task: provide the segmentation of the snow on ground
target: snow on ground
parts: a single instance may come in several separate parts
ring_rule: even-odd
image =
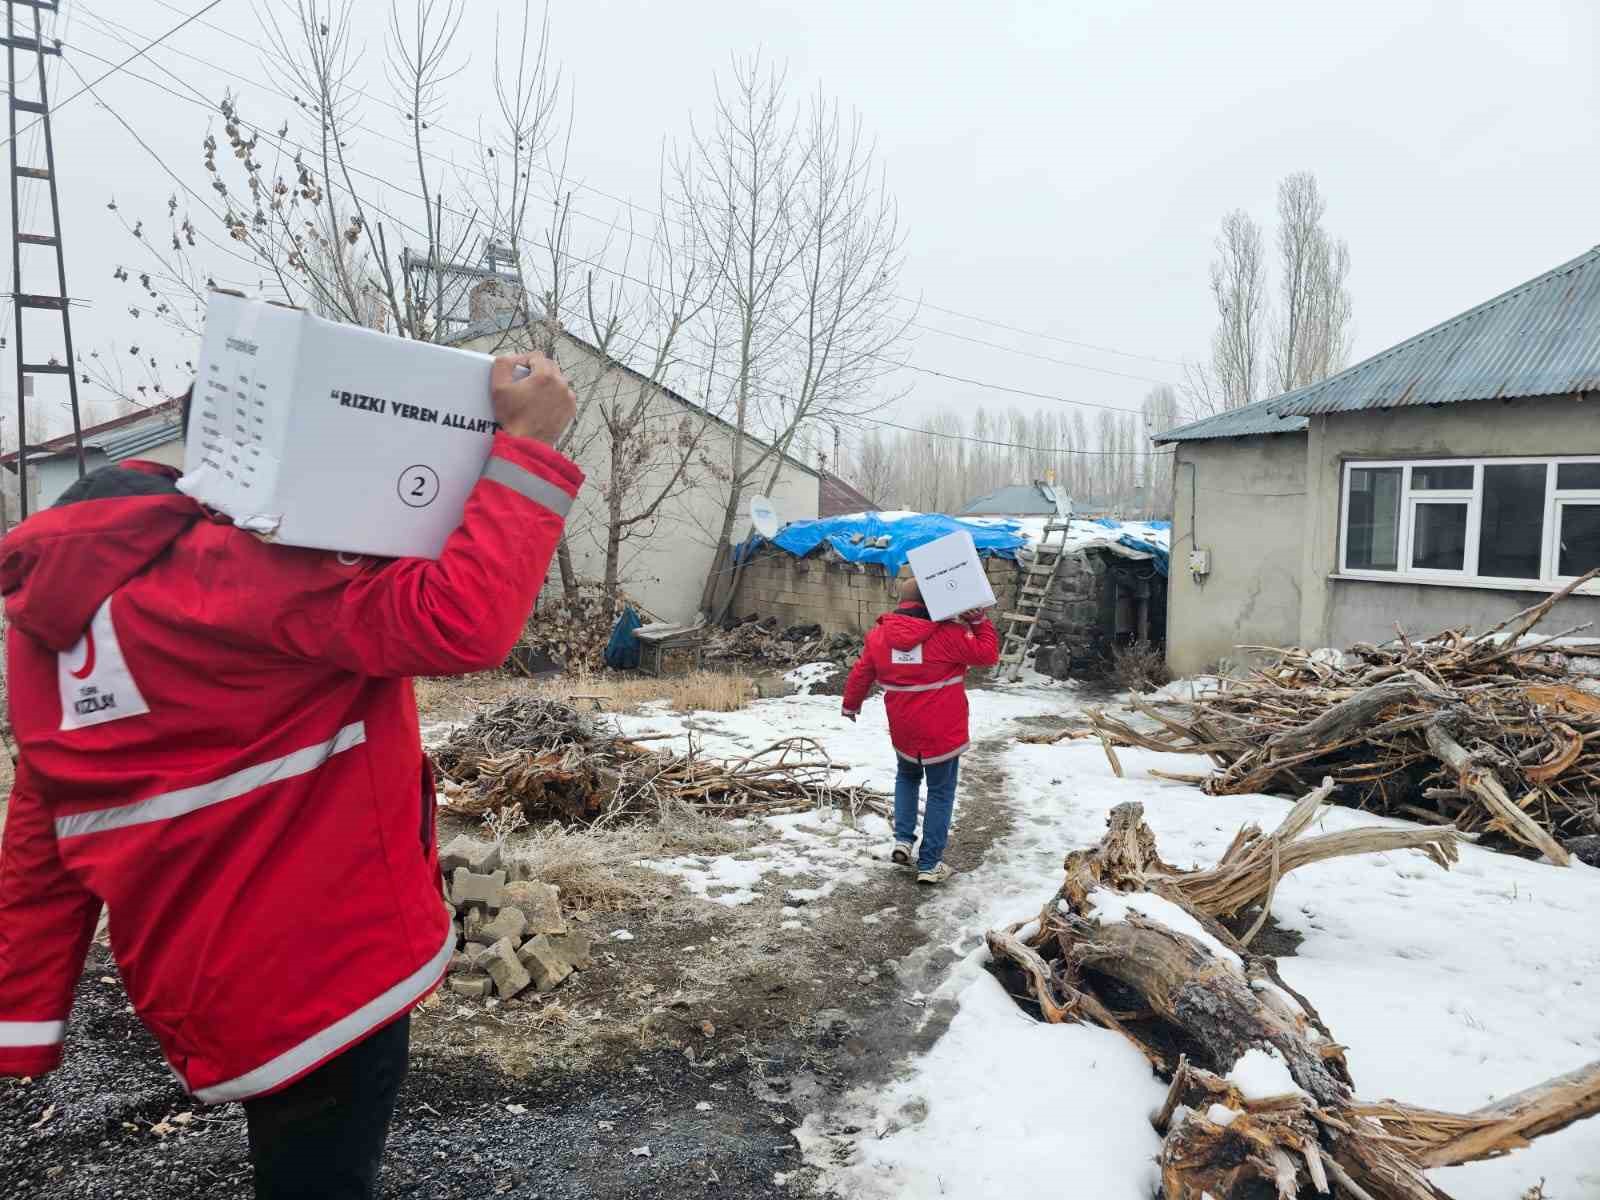
[[[847,669],[836,663],[824,661],[804,664],[793,669],[784,676],[785,682],[795,690],[796,694],[805,696],[810,695],[813,688]]]
[[[1059,883],[1063,852],[1098,840],[1112,805],[1141,800],[1165,858],[1181,864],[1212,865],[1246,820],[1274,827],[1288,811],[1288,801],[1262,796],[1211,798],[1190,787],[1149,777],[1147,769],[1194,770],[1196,759],[1134,750],[1119,751],[1128,778],[1115,779],[1098,745],[1067,741],[1055,746],[1014,745],[1004,755],[1017,824],[978,870],[958,878],[918,912],[934,939],[964,955],[934,998],[960,1003],[950,1029],[895,1084],[850,1096],[839,1113],[809,1117],[799,1135],[810,1159],[840,1193],[869,1200],[996,1196],[1017,1200],[1083,1193],[1104,1200],[1149,1200],[1156,1139],[1146,1119],[1163,1090],[1114,1037],[1089,1027],[1018,1024],[1018,1011],[982,967],[984,930],[1033,916]],[[1285,979],[1315,1003],[1348,1054],[1360,1095],[1466,1111],[1600,1057],[1600,1024],[1594,1018],[1600,981],[1600,945],[1591,916],[1600,895],[1600,872],[1580,865],[1562,870],[1465,845],[1458,867],[1446,874],[1416,852],[1370,855],[1309,866],[1284,878],[1273,907],[1279,923],[1304,935],[1298,954],[1279,961]],[[1436,1182],[1458,1200],[1510,1200],[1543,1178],[1553,1197],[1600,1196],[1600,1121],[1590,1119],[1506,1158],[1435,1172]],[[1337,807],[1323,812],[1318,832],[1396,823]],[[992,726],[997,714],[986,712],[992,693],[974,696],[975,719]]]
[[[1029,1019],[992,976],[979,972],[963,992],[961,1007],[947,1031],[920,1062],[913,1078],[876,1093],[876,1113],[853,1146],[850,1166],[827,1179],[851,1198],[892,1197],[902,1200],[943,1197],[964,1200],[1082,1197],[1097,1200],[1150,1200],[1158,1181],[1154,1160],[1160,1144],[1148,1120],[1166,1091],[1153,1077],[1143,1056],[1121,1036],[1095,1028],[1059,1029]],[[828,1158],[839,1144],[819,1134],[819,1123],[811,1117],[796,1136],[813,1162]]]
[[[736,854],[687,856],[644,862],[644,866],[678,878],[692,894],[732,907],[745,905],[777,890],[792,909],[783,928],[801,931],[824,910],[817,907],[840,887],[864,884],[886,856],[892,834],[890,823],[867,812],[854,819],[834,810],[762,818],[760,824],[774,836]],[[663,704],[648,706],[643,714],[614,718],[624,735],[672,734],[658,744],[683,754],[692,744],[696,752],[719,759],[743,758],[790,736],[815,738],[816,748],[797,752],[806,761],[819,761],[821,753],[842,766],[838,780],[893,795],[895,768],[882,698],[869,701],[855,724],[842,717],[839,697],[797,695],[758,702],[737,713],[674,714]],[[1059,714],[1071,701],[1070,692],[1049,680],[1051,686],[1016,684],[999,691],[974,691],[971,727],[974,740],[1002,734],[1019,717]],[[813,886],[801,877],[821,877]],[[959,794],[955,821],[961,819]]]

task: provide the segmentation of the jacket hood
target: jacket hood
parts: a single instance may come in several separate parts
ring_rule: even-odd
[[[31,516],[0,542],[0,589],[9,621],[58,653],[74,645],[108,596],[165,552],[171,543],[204,515],[198,503],[176,491],[177,472],[163,465],[138,462],[105,468],[74,484],[54,507]]]
[[[908,650],[924,643],[938,630],[940,624],[929,619],[924,608],[919,605],[904,605],[894,611],[880,616],[878,623],[888,637],[891,647],[898,650]]]

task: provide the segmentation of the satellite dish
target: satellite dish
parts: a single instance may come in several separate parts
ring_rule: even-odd
[[[764,496],[754,496],[750,504],[750,516],[755,529],[763,538],[772,539],[780,529],[780,523],[776,509],[771,500]]]

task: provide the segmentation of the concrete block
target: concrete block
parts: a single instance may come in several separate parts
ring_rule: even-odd
[[[490,945],[504,938],[509,938],[515,943],[520,942],[525,932],[527,923],[526,918],[521,910],[511,907],[502,907],[494,917],[478,926],[468,937],[471,942],[484,945]]]
[[[502,850],[499,843],[481,840],[466,834],[459,834],[440,850],[440,868],[446,877],[452,877],[457,869],[464,869],[475,874],[486,875],[502,866]]]
[[[499,908],[506,879],[506,873],[502,868],[486,874],[479,874],[463,868],[456,868],[452,875],[451,900],[458,908],[464,904],[479,904],[490,910]]]
[[[567,932],[567,925],[560,908],[559,889],[555,886],[535,881],[507,883],[503,893],[502,913],[513,910],[520,912],[526,922],[524,933],[530,937],[542,934],[559,934]]]
[[[552,990],[572,974],[575,968],[569,953],[569,948],[550,935],[540,935],[526,942],[518,953],[519,961],[530,976],[537,991],[542,993]]]
[[[508,938],[502,938],[489,947],[483,961],[483,967],[492,980],[497,991],[502,998],[511,998],[529,986],[533,979],[519,960],[514,940]]]
[[[589,933],[580,929],[574,928],[564,935],[550,935],[549,940],[567,959],[575,970],[582,971],[592,967],[592,951],[593,939]]]
[[[450,991],[459,996],[470,999],[482,999],[488,996],[493,983],[489,978],[481,976],[468,976],[456,975],[447,980],[447,985]]]
[[[462,927],[462,936],[469,945],[473,942],[475,933],[482,928],[487,921],[482,907],[473,906],[468,908],[463,918]]]
[[[447,973],[453,975],[467,972],[471,969],[472,961],[467,954],[457,951],[452,954],[447,967]]]

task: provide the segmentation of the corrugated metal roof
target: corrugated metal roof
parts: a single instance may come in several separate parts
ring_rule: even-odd
[[[1256,435],[1303,432],[1309,424],[1304,416],[1280,416],[1275,409],[1276,397],[1219,413],[1155,435],[1153,440],[1158,443],[1229,438]]]
[[[1320,382],[1156,435],[1158,443],[1304,430],[1307,415],[1527,396],[1563,395],[1600,390],[1600,246],[1584,254]]]
[[[1006,516],[1049,515],[1056,513],[1055,502],[1047,498],[1037,485],[1011,485],[973,500],[960,510],[956,515],[1002,515]]]
[[[1277,397],[1272,403],[1279,412],[1304,415],[1524,396],[1558,395],[1600,390],[1600,246],[1587,253],[1320,382]]]
[[[145,450],[176,440],[182,436],[181,417],[177,412],[164,412],[150,415],[146,420],[95,437],[85,436],[85,447],[93,446],[102,450],[111,461],[116,462],[132,457]]]
[[[879,510],[879,505],[844,480],[824,470],[819,477],[818,518],[825,518]]]

